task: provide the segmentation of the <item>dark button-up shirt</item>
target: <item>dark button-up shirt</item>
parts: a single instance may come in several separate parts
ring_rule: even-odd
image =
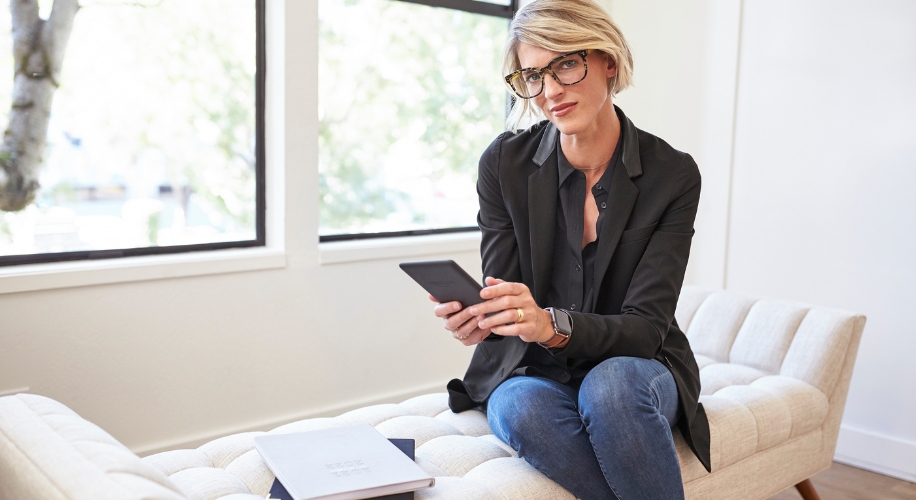
[[[588,313],[594,312],[597,291],[593,290],[595,257],[598,246],[598,240],[588,243],[583,249],[584,216],[586,181],[585,174],[571,165],[563,153],[558,140],[557,148],[559,181],[557,194],[558,198],[552,275],[547,295],[547,305],[558,308]],[[513,373],[517,375],[542,376],[564,383],[585,376],[589,368],[568,369],[565,362],[558,361],[544,348],[536,343],[531,343],[518,367]],[[591,190],[599,213],[596,225],[596,233],[600,235],[608,202],[609,186],[617,165],[622,135],[605,172]]]

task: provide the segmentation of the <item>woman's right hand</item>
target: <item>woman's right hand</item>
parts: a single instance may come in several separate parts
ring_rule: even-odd
[[[469,313],[467,308],[462,308],[461,303],[456,301],[444,303],[440,303],[430,294],[429,299],[437,304],[434,309],[434,314],[438,317],[443,318],[445,329],[451,332],[453,338],[454,338],[466,346],[470,346],[475,345],[483,341],[490,333],[490,329],[482,329],[478,327],[479,318]]]

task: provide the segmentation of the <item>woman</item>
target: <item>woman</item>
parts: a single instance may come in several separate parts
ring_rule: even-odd
[[[676,424],[694,453],[709,470],[709,427],[699,399],[699,371],[688,342],[673,316],[684,276],[700,191],[700,174],[692,158],[636,127],[613,103],[613,96],[631,83],[632,59],[624,38],[603,9],[591,0],[536,0],[520,10],[511,25],[505,55],[506,81],[517,97],[510,118],[510,131],[531,110],[547,118],[531,128],[503,133],[483,152],[479,168],[479,225],[482,232],[482,264],[487,287],[480,293],[485,302],[465,309],[457,302],[436,304],[435,311],[458,342],[477,346],[464,379],[449,382],[450,406],[455,412],[484,407],[492,430],[537,469],[581,499],[683,498],[683,488],[671,428]]]

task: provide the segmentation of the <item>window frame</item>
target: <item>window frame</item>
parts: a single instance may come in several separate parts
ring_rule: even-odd
[[[63,262],[89,261],[130,257],[165,255],[258,247],[265,247],[267,242],[266,227],[266,202],[265,125],[267,54],[266,39],[266,0],[254,0],[256,13],[255,20],[256,67],[255,80],[255,191],[255,228],[256,232],[255,239],[234,241],[184,245],[139,247],[118,249],[57,252],[0,256],[0,268],[11,266]]]
[[[470,13],[505,18],[511,22],[519,7],[519,0],[509,0],[509,5],[501,5],[479,0],[389,0],[462,11]],[[424,236],[479,231],[479,226],[463,226],[461,227],[440,228],[364,233],[346,233],[319,235],[319,243],[343,242],[348,241],[384,238],[394,238]],[[507,113],[509,108],[508,103],[511,96],[507,99]]]

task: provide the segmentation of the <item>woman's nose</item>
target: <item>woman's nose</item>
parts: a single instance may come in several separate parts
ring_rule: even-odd
[[[565,90],[563,85],[550,75],[545,74],[543,79],[544,91],[544,96],[548,99],[552,100],[556,97],[562,94]]]

